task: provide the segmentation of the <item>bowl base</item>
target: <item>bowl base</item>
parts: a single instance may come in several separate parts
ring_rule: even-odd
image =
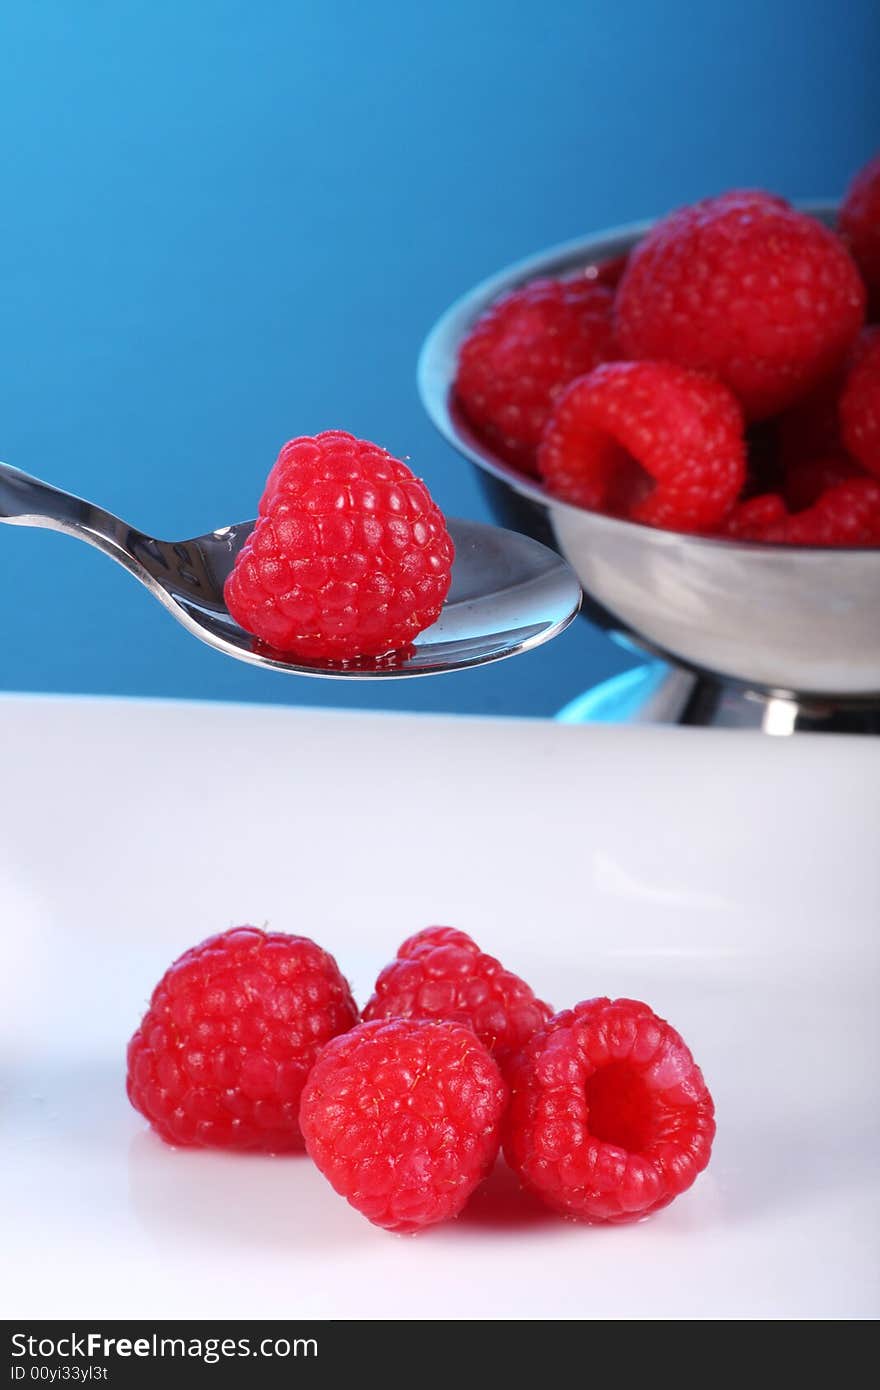
[[[594,687],[565,706],[556,717],[564,723],[652,723],[754,730],[781,737],[797,732],[880,734],[880,705],[876,702],[843,701],[805,702],[795,697],[754,692],[656,661],[641,666]]]

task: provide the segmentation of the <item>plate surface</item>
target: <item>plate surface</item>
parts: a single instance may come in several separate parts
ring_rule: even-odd
[[[0,1220],[4,1243],[0,1299],[5,1317],[258,1317],[875,1318],[880,1310],[877,1163],[880,1027],[876,999],[880,889],[876,855],[880,744],[865,739],[764,737],[693,730],[571,727],[533,722],[326,714],[271,708],[9,697],[0,702],[4,728],[0,879],[4,967],[0,981]],[[377,971],[407,934],[434,921],[467,929],[558,1007],[601,992],[645,998],[687,1037],[715,1094],[719,1127],[713,1163],[691,1192],[647,1224],[615,1229],[576,1227],[519,1198],[502,1169],[456,1223],[410,1240],[375,1230],[338,1198],[305,1158],[240,1158],[163,1148],[124,1099],[124,1049],[156,980],[175,954],[212,932],[246,920],[312,935],[336,954],[362,1002]]]

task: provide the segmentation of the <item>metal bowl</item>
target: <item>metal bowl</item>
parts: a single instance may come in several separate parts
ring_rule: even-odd
[[[521,262],[477,286],[446,311],[428,335],[418,363],[418,384],[424,407],[443,436],[478,467],[494,512],[504,522],[556,546],[576,571],[587,597],[587,616],[626,641],[720,686],[823,709],[855,702],[880,710],[880,549],[766,545],[699,537],[651,528],[580,509],[558,499],[491,453],[458,412],[452,390],[460,344],[479,314],[503,292],[539,276],[562,276],[626,253],[652,224],[643,222],[571,242]],[[835,207],[810,203],[805,210],[830,223]]]

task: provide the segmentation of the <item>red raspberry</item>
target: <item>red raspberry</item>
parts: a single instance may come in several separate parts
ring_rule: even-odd
[[[774,196],[754,191],[736,191],[678,210],[655,225],[631,255],[615,301],[615,328],[623,356],[642,359],[667,359],[689,367],[714,371],[737,395],[750,419],[772,415],[805,394],[841,361],[860,328],[865,308],[864,286],[848,252],[834,232]]]
[[[256,526],[225,584],[224,595],[231,615],[244,628],[275,649],[305,660],[324,659],[343,661],[362,656],[377,656],[402,647],[437,619],[450,585],[453,548],[442,514],[411,470],[384,450],[339,430],[291,440],[281,451],[267,481]]]
[[[423,930],[406,940],[398,950],[397,958],[383,969],[362,1015],[364,1020],[397,1017],[446,1019],[471,1027],[503,1068],[511,1053],[519,1050],[529,1037],[552,1016],[552,1008],[536,998],[531,988],[517,976],[503,969],[497,960],[483,952],[469,936],[452,928],[437,926]]]
[[[853,179],[840,210],[838,221],[839,231],[849,247],[868,288],[874,310],[880,314],[880,154],[877,154]]]
[[[559,399],[545,431],[538,456],[539,470],[552,491],[569,502],[656,526],[696,532],[716,526],[734,502],[746,478],[742,412],[730,392],[710,376],[666,363],[608,363],[572,384]]]
[[[587,277],[567,281],[539,280],[511,292],[489,308],[476,323],[461,348],[454,390],[469,421],[498,453],[525,471],[535,473],[535,451],[555,398],[568,383],[614,355],[612,328],[613,293]]]
[[[784,500],[781,495],[774,493],[765,493],[750,498],[737,504],[725,520],[719,533],[731,539],[750,540],[764,539],[769,529],[785,521],[789,516]]]
[[[300,1121],[308,1153],[336,1191],[372,1222],[389,1230],[408,1232],[456,1216],[496,1160],[507,1091],[496,1063],[470,1029],[440,1021],[396,1019],[365,1022],[325,1047],[311,1073],[302,1096]]]
[[[859,350],[845,384],[840,402],[841,427],[844,443],[850,452],[866,470],[880,477],[880,327],[867,330],[860,341]]]
[[[511,1101],[505,1125],[505,1155],[525,1186],[562,1213],[587,1222],[623,1222],[636,1220],[662,1208],[687,1189],[708,1163],[715,1130],[713,1102],[698,1068],[680,1035],[641,1002],[598,998],[559,1014],[531,1040],[513,1068]]]
[[[723,534],[733,538],[780,544],[794,544],[820,546],[880,546],[880,482],[869,477],[851,478],[827,488],[811,506],[793,514],[789,513],[781,496],[773,494],[753,498],[737,507],[723,525]]]
[[[357,1007],[333,957],[307,938],[263,931],[246,925],[212,937],[183,954],[168,970],[154,990],[149,1008],[128,1047],[127,1091],[133,1106],[143,1114],[166,1143],[274,1152],[303,1148],[297,1115],[302,1088],[319,1049],[328,1039],[351,1028],[357,1020]]]
[[[852,478],[827,489],[812,506],[792,516],[786,521],[768,529],[766,541],[821,546],[869,546],[880,544],[880,482],[869,478]]]

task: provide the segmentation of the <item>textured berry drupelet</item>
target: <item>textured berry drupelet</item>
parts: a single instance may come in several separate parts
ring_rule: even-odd
[[[323,1043],[355,1025],[358,1015],[351,993],[332,956],[307,938],[267,932],[246,925],[217,935],[189,950],[172,965],[154,990],[148,1011],[128,1046],[128,1097],[164,1140],[172,1144],[280,1152],[304,1147],[297,1120],[302,1086]]]
[[[552,1015],[552,1009],[536,997],[528,984],[481,950],[467,934],[448,927],[435,926],[419,932],[403,943],[396,958],[379,973],[374,993],[363,1011],[363,1019],[402,1017],[444,1019],[470,1026],[503,1068],[512,1052],[518,1051],[530,1037]]]
[[[868,472],[880,478],[880,327],[867,330],[862,337],[840,399],[841,430],[844,443],[849,451]]]
[[[403,647],[438,618],[450,585],[453,548],[443,517],[426,488],[407,466],[379,447],[337,430],[296,439],[284,446],[269,476],[255,529],[239,555],[223,590],[230,613],[241,626],[275,649],[304,660],[344,660],[384,654]]]
[[[500,455],[528,472],[535,472],[535,452],[555,397],[568,383],[614,355],[612,321],[613,293],[598,283],[599,267],[592,267],[597,276],[569,281],[539,280],[509,293],[484,313],[461,346],[454,391],[470,422]]]
[[[470,1029],[448,1022],[396,1019],[366,1022],[326,1046],[312,1070],[302,1096],[300,1121],[308,1153],[336,1191],[373,1223],[393,1231],[410,1232],[457,1215],[496,1159],[507,1090],[497,1065]]]
[[[641,1002],[602,998],[588,1001],[556,1016],[532,1039],[516,1063],[511,1078],[511,1100],[505,1123],[504,1146],[507,1159],[525,1186],[563,1214],[589,1222],[627,1222],[652,1214],[686,1190],[708,1163],[715,1130],[713,1102],[694,1059],[679,1034]]]
[[[641,359],[664,359],[715,372],[737,396],[750,420],[775,414],[805,394],[841,361],[864,320],[865,290],[857,269],[841,240],[830,230],[780,199],[757,191],[736,191],[679,210],[657,223],[632,253],[615,299],[615,328],[622,356]]]
[[[574,504],[656,526],[688,531],[714,528],[731,508],[745,480],[745,450],[742,413],[735,399],[722,384],[707,375],[665,362],[607,363],[572,384],[559,399],[545,431],[538,454],[540,472],[553,493]]]
[[[841,206],[838,221],[839,231],[849,246],[869,291],[872,311],[880,316],[880,154],[878,154],[854,177]]]
[[[725,521],[721,533],[730,538],[780,544],[794,544],[820,546],[880,546],[880,481],[866,476],[847,478],[829,485],[812,504],[800,511],[790,513],[783,498],[778,493],[755,497],[739,505]],[[829,473],[837,461],[828,460]]]

